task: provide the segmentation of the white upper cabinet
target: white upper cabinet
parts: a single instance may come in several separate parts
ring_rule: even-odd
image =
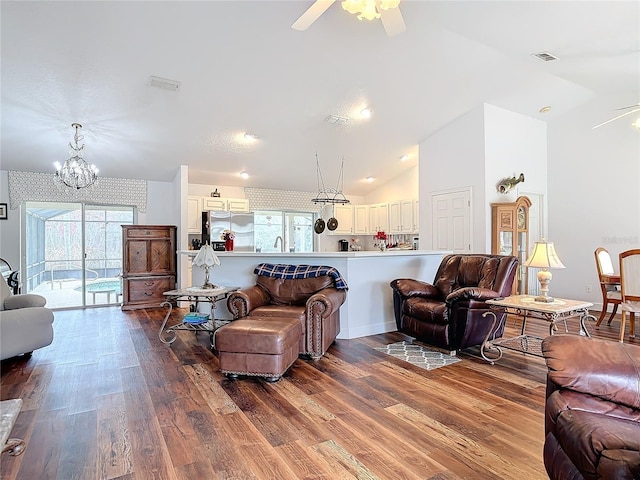
[[[361,234],[367,234],[370,232],[369,227],[369,205],[353,205],[353,233],[358,235]]]
[[[202,197],[198,196],[189,196],[187,201],[188,211],[188,234],[202,234],[202,220],[201,212],[203,211],[202,204]]]
[[[353,209],[352,205],[347,205],[335,204],[333,207],[333,217],[338,221],[338,225],[336,229],[332,231],[327,230],[328,233],[337,235],[338,234],[342,235],[347,234],[353,234]]]
[[[401,200],[403,201],[389,202],[389,233],[412,233],[415,231],[414,216],[414,200]]]
[[[379,203],[375,204],[369,205],[369,233],[374,234],[381,231],[389,232],[389,203]]]
[[[205,211],[221,211],[244,212],[249,212],[249,201],[246,199],[242,199],[218,197],[202,197],[202,209]]]

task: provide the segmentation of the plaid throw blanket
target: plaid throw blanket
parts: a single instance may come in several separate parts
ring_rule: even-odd
[[[323,276],[329,276],[333,278],[337,289],[343,289],[347,291],[348,287],[345,281],[336,268],[327,266],[296,265],[280,264],[260,263],[254,270],[254,274],[259,275],[277,278],[292,279],[313,278]]]

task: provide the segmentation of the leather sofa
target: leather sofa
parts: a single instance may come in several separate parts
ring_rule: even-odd
[[[492,316],[483,317],[484,313],[491,310],[485,300],[510,296],[519,260],[515,257],[484,254],[452,254],[444,257],[436,273],[433,284],[413,279],[396,279],[389,284],[393,290],[394,313],[398,331],[406,334],[431,345],[453,352],[465,348],[482,344],[487,336],[491,339],[501,338],[504,330],[504,314],[497,313],[498,320],[492,328]]]
[[[53,324],[54,316],[52,311],[45,307],[46,299],[40,295],[32,294],[22,294],[12,295],[10,290],[4,278],[0,275],[0,360],[24,354],[30,355],[36,349],[44,347],[52,343],[53,339]]]
[[[338,282],[334,276],[325,275],[303,278],[285,278],[294,276],[273,270],[268,274],[262,266],[270,264],[260,264],[256,269],[256,285],[233,293],[228,297],[227,306],[234,319],[245,318],[294,318],[301,322],[302,330],[298,354],[309,356],[313,359],[320,359],[336,338],[340,330],[340,308],[346,298],[347,289],[338,273]],[[276,264],[270,266],[281,267],[289,272],[294,270],[305,271],[315,267]],[[334,274],[338,271],[330,267],[318,267]]]
[[[543,455],[546,470],[551,479],[608,479],[613,480],[640,479],[640,347],[616,342],[573,335],[555,335],[543,339],[542,349],[548,369],[545,411],[545,441]]]

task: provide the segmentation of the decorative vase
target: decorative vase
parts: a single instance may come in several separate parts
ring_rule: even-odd
[[[229,240],[225,240],[225,251],[233,251],[234,249],[234,240],[232,239],[227,239]]]

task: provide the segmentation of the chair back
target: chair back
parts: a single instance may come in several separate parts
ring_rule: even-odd
[[[4,310],[4,303],[7,298],[11,296],[11,291],[4,277],[5,276],[0,275],[0,310]]]
[[[495,291],[501,296],[505,297],[511,295],[513,283],[518,264],[518,257],[484,254],[451,254],[444,257],[436,274],[433,285],[439,290],[443,299],[458,288],[473,287],[485,288]]]
[[[621,291],[623,304],[630,302],[640,302],[640,249],[632,249],[619,254],[620,266]],[[640,304],[637,304],[637,310],[640,311]]]
[[[604,247],[599,247],[594,251],[598,273],[600,280],[603,275],[614,275],[614,269],[612,261],[609,253]]]

